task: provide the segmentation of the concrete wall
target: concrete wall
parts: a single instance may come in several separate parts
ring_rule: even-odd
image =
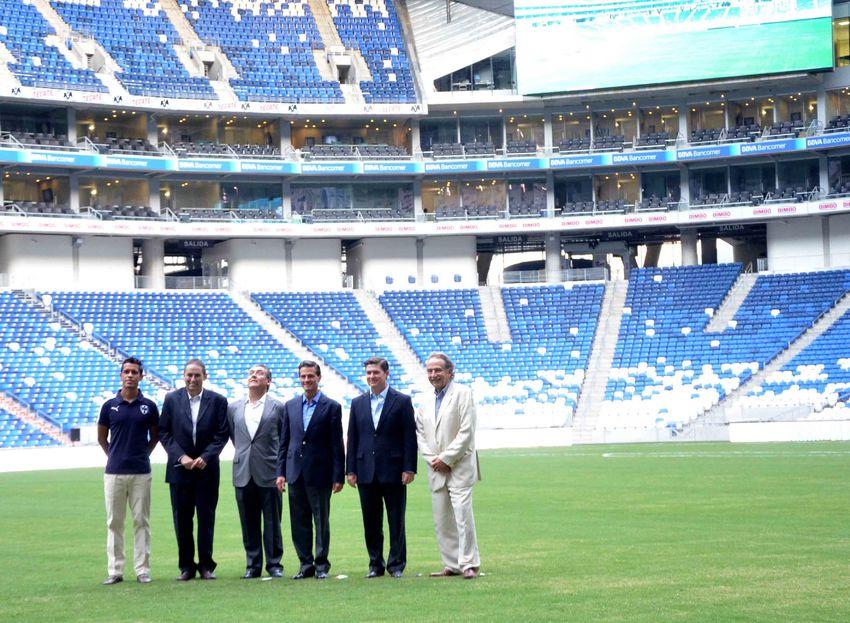
[[[830,256],[830,266],[843,267],[850,266],[850,215],[844,214],[831,216],[828,219],[829,248]]]
[[[0,238],[0,273],[8,274],[8,282],[11,287],[43,289],[66,289],[74,283],[74,274],[72,256],[72,237],[59,235],[7,234]]]
[[[347,273],[353,277],[354,287],[372,290],[401,289],[424,286],[420,282],[418,271],[416,243],[415,238],[392,238],[388,239],[363,239],[352,247],[347,254]]]
[[[292,245],[292,259],[288,287],[293,290],[307,291],[340,289],[342,285],[341,241],[337,239],[295,240]]]
[[[473,288],[478,286],[478,277],[476,257],[476,236],[460,236],[458,237],[427,237],[424,242],[424,287],[443,288],[461,287],[466,288]],[[455,281],[456,276],[460,281]],[[433,282],[436,276],[437,282]]]
[[[819,269],[826,266],[828,259],[824,241],[824,230],[822,219],[818,217],[793,219],[786,221],[768,222],[767,227],[767,256],[770,270],[787,271],[799,271]]]
[[[227,261],[229,279],[231,286],[241,290],[260,291],[285,289],[286,285],[287,271],[284,240],[233,239],[216,244],[209,252],[204,254],[204,262],[216,263],[222,259]]]
[[[81,289],[96,290],[129,290],[134,288],[133,253],[133,239],[128,237],[118,237],[88,236],[78,238],[78,270],[77,287]]]

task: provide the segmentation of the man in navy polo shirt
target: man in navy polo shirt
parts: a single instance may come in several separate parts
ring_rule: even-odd
[[[123,581],[125,561],[124,552],[124,528],[126,508],[129,503],[134,525],[134,564],[137,582],[150,583],[150,525],[151,471],[149,456],[158,441],[157,429],[159,416],[156,404],[142,395],[138,385],[143,377],[143,364],[138,358],[129,357],[122,362],[120,373],[121,389],[116,396],[103,404],[98,421],[98,442],[108,457],[104,477],[104,487],[107,517],[107,539],[108,577],[102,584],[112,585]]]

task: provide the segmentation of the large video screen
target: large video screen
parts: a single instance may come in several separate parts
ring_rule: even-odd
[[[528,95],[577,91],[832,68],[832,1],[825,0],[515,0],[517,77],[520,93]]]

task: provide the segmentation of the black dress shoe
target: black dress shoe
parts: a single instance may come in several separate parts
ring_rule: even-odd
[[[397,570],[391,572],[391,576],[394,578],[399,578],[403,577],[403,572],[399,570]]]
[[[182,571],[179,576],[174,580],[179,581],[183,581],[181,582],[189,581],[193,578],[195,574],[188,571]]]
[[[306,570],[301,570],[291,578],[294,580],[299,580],[315,576],[315,571],[311,569]]]
[[[204,570],[200,572],[200,576],[202,580],[215,580],[216,576],[213,571],[209,570]]]
[[[123,577],[119,575],[111,575],[106,578],[102,583],[104,585],[113,585],[119,583],[123,581]]]
[[[371,579],[383,576],[385,572],[383,571],[379,571],[372,569],[370,569],[366,575],[365,578],[367,579]]]
[[[325,571],[317,571],[315,575],[316,580],[321,580],[329,578],[328,577],[328,573]]]
[[[242,579],[252,579],[261,577],[261,573],[262,572],[251,569],[247,569],[242,577]]]
[[[275,578],[282,578],[283,576],[283,569],[281,568],[273,568],[268,572],[270,577]]]

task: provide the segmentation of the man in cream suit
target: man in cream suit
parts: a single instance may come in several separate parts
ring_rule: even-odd
[[[271,372],[267,366],[259,364],[253,366],[248,373],[248,396],[229,404],[227,412],[231,438],[235,448],[233,463],[233,481],[246,555],[246,570],[242,579],[259,578],[262,572],[264,549],[266,561],[266,570],[271,577],[280,579],[283,575],[282,560],[283,549],[281,529],[282,497],[276,486],[277,461],[280,441],[280,417],[282,405],[267,394],[271,381]]]
[[[430,574],[434,577],[463,575],[465,579],[477,578],[480,562],[476,538],[472,502],[472,486],[480,479],[475,442],[476,412],[471,390],[453,381],[454,365],[444,353],[433,353],[426,362],[427,377],[435,390],[435,396],[424,398],[423,405],[416,413],[417,440],[420,452],[428,466],[429,485],[432,496],[432,507],[438,544],[444,564],[444,570]]]

